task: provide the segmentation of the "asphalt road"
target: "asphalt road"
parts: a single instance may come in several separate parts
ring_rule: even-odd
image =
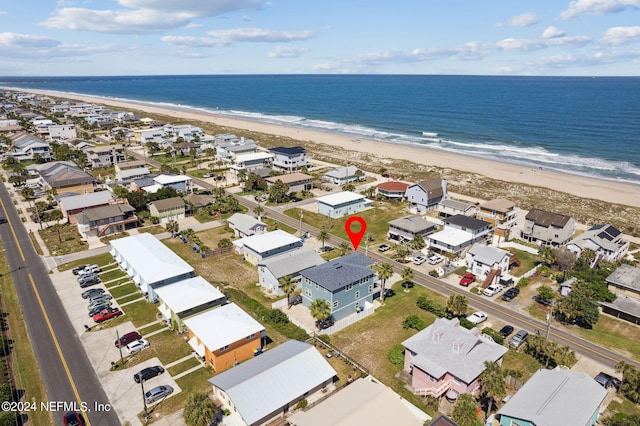
[[[444,295],[459,294],[466,296],[470,307],[485,312],[490,318],[497,319],[511,325],[516,329],[525,329],[531,333],[535,333],[537,329],[543,335],[547,335],[547,323],[537,320],[513,310],[505,309],[505,305],[496,303],[490,298],[465,291],[456,286],[417,271],[415,272],[413,281],[418,284]],[[623,360],[640,368],[640,362],[626,357],[614,351],[599,346],[568,332],[553,326],[553,320],[549,330],[548,338],[564,346],[568,346],[577,353],[603,364],[612,367],[618,362]],[[288,216],[253,200],[232,194],[240,203],[251,211],[260,204],[264,209],[264,216],[270,217],[299,230],[300,224],[299,220]],[[368,256],[377,262],[389,262],[393,267],[395,272],[400,273],[407,265],[392,260],[373,250],[368,250]],[[302,223],[302,232],[308,232],[314,236],[319,236],[320,229]],[[215,186],[201,179],[192,177],[194,183],[206,189],[214,189]],[[346,241],[331,235],[326,244],[337,246]],[[147,157],[146,162],[160,168],[160,163]],[[143,156],[129,150],[129,154],[143,161]],[[366,250],[361,246],[358,251],[364,254]]]
[[[35,251],[20,218],[4,185],[0,185],[0,215],[4,215],[9,221],[5,224],[0,224],[0,234],[30,339],[37,361],[47,394],[48,401],[35,401],[39,410],[42,408],[41,403],[47,403],[56,424],[62,424],[62,417],[66,411],[75,410],[85,411],[85,417],[91,426],[109,426],[121,424],[115,411],[104,411],[110,408],[108,400],[81,343],[70,322],[40,257]],[[30,401],[30,396],[26,394],[22,401]]]

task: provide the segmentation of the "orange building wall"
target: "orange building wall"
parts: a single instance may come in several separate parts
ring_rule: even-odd
[[[242,340],[229,345],[229,349],[220,352],[219,348],[213,351],[209,348],[205,346],[205,353],[206,365],[212,367],[217,372],[224,370],[233,366],[235,362],[241,362],[253,357],[256,349],[261,348],[261,342],[260,333],[257,333],[255,337],[249,340],[243,338]],[[198,343],[202,345],[202,341],[189,330],[188,334],[190,339],[195,336],[198,339]]]
[[[79,194],[91,193],[94,192],[94,188],[92,184],[85,184],[87,185],[82,185],[72,186],[61,188],[56,188],[57,195],[61,195],[69,192],[73,192]]]

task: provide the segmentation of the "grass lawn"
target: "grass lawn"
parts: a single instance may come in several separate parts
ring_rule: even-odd
[[[127,284],[120,286],[112,288],[108,292],[115,298],[121,297],[132,293],[136,293],[140,295],[138,288],[135,284],[131,283],[132,284]]]
[[[502,366],[503,370],[511,370],[520,372],[521,376],[516,378],[524,383],[537,371],[541,368],[541,364],[536,359],[529,355],[524,353],[524,351],[517,352],[513,350],[509,350],[504,356]]]
[[[607,348],[621,353],[630,358],[636,360],[640,360],[640,330],[637,326],[626,321],[611,317],[604,314],[600,314],[600,318],[598,322],[591,330],[580,328],[576,326],[571,326],[575,333],[585,339]]]
[[[138,229],[139,232],[142,233],[158,234],[166,232],[166,228],[160,225],[152,225],[150,226],[146,226]]]
[[[367,233],[371,233],[374,239],[371,246],[385,241],[388,231],[388,222],[409,214],[405,209],[406,205],[398,203],[374,201],[374,208],[357,213],[357,215],[363,218],[367,224]],[[321,214],[302,210],[303,216],[303,222],[312,226],[319,228],[325,227],[332,234],[348,241],[348,237],[345,230],[345,223],[349,216],[337,219],[333,219]],[[295,219],[299,219],[301,209],[294,208],[284,211],[286,215]],[[357,231],[357,225],[352,225],[352,230]]]
[[[119,278],[122,278],[127,277],[127,274],[120,269],[116,268],[103,273],[99,274],[101,281],[106,282]]]
[[[125,314],[117,318],[111,320],[99,325],[94,326],[94,328],[101,329],[116,326],[131,320],[135,327],[138,327],[156,321],[156,316],[157,312],[156,305],[145,300],[142,300],[126,306],[122,308]]]
[[[146,327],[142,330],[141,334],[149,334],[153,332],[154,331],[167,328],[167,325],[163,322],[157,322],[153,324]]]
[[[110,289],[118,286],[124,283],[129,282],[132,280],[127,276],[109,283],[105,285],[107,289]]]
[[[172,377],[178,374],[188,370],[200,364],[200,362],[194,357],[182,362],[167,369],[167,370]]]
[[[620,394],[617,394],[612,400],[607,407],[604,415],[608,417],[617,413],[623,413],[627,415],[633,415],[640,416],[640,406],[636,405]]]
[[[81,265],[96,264],[100,266],[103,266],[108,264],[114,262],[113,257],[108,253],[104,253],[99,255],[94,256],[83,259],[72,261],[58,266],[57,269],[61,271],[72,269]]]
[[[516,254],[516,257],[521,261],[521,265],[511,270],[510,274],[514,276],[521,276],[526,272],[532,269],[536,264],[540,262],[540,258],[536,255],[520,250],[513,248],[507,248],[511,253]]]
[[[10,354],[4,357],[0,362],[9,362],[12,370],[15,387],[14,391],[24,392],[20,401],[36,401],[39,405],[39,401],[47,401],[47,395],[41,377],[41,372],[35,357],[22,315],[20,304],[10,274],[4,272],[0,277],[0,297],[5,327],[3,331],[4,338],[12,340]],[[38,425],[53,424],[51,412],[36,410],[28,413],[28,420],[30,424]],[[0,256],[0,271],[8,271],[8,264],[5,256]],[[0,250],[3,246],[0,242]]]
[[[88,244],[80,239],[81,237],[77,230],[77,225],[64,224],[57,226],[51,226],[42,230],[38,230],[49,251],[52,256],[58,256],[81,251],[88,249]]]
[[[120,306],[121,305],[128,302],[142,298],[143,296],[141,293],[137,292],[136,293],[129,295],[123,296],[118,299],[117,298],[117,302]],[[126,310],[127,306],[126,306],[122,309]]]
[[[291,234],[294,234],[298,231],[292,227],[288,226],[289,225],[282,224],[271,218],[265,217],[263,217],[261,221],[267,224],[267,231],[272,231],[278,229],[282,230]]]

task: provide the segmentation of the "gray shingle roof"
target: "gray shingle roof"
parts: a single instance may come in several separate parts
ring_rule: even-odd
[[[269,269],[274,276],[278,279],[288,275],[295,275],[306,269],[322,264],[326,262],[315,250],[309,249],[300,249],[276,256],[275,256],[259,262],[257,266],[264,266]]]
[[[325,172],[325,176],[336,178],[338,179],[343,178],[347,178],[355,175],[358,170],[357,166],[348,166],[346,167],[342,167],[336,168],[326,173]]]
[[[422,232],[436,227],[434,224],[426,220],[421,216],[416,215],[412,215],[390,221],[389,225],[409,232],[416,233]]]
[[[537,225],[545,227],[549,227],[551,226],[563,228],[572,217],[565,215],[548,211],[533,208],[526,215],[525,219],[533,222]]]
[[[355,252],[348,255],[334,259],[328,262],[303,271],[301,275],[313,282],[333,292],[359,280],[374,275],[374,271],[368,267],[374,263],[370,258],[360,253]]]
[[[240,213],[236,213],[227,219],[227,222],[235,229],[246,235],[253,235],[255,230],[256,226],[266,227],[266,224],[253,217],[246,214]]]
[[[640,269],[627,264],[622,264],[612,273],[606,278],[607,283],[613,284],[613,285],[631,290],[636,292],[640,292]]]
[[[478,230],[490,225],[488,222],[471,217],[463,215],[457,214],[459,215],[450,216],[444,220],[445,224],[451,224],[470,229]]]
[[[85,210],[81,213],[74,215],[78,223],[84,224],[95,221],[122,216],[124,216],[128,213],[135,211],[135,208],[127,204],[117,204],[113,205],[108,205]]]
[[[471,248],[468,253],[473,256],[476,261],[483,264],[492,266],[494,263],[498,263],[506,256],[510,256],[510,252],[497,248],[475,243]]]
[[[108,191],[100,191],[96,192],[72,196],[60,198],[62,199],[60,201],[66,211],[90,207],[103,204],[106,204],[111,200],[116,198],[112,192]]]

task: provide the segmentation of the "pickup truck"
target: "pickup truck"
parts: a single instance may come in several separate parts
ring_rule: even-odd
[[[501,285],[497,284],[493,284],[483,290],[483,294],[486,296],[491,297],[497,294],[503,290],[505,288]]]

